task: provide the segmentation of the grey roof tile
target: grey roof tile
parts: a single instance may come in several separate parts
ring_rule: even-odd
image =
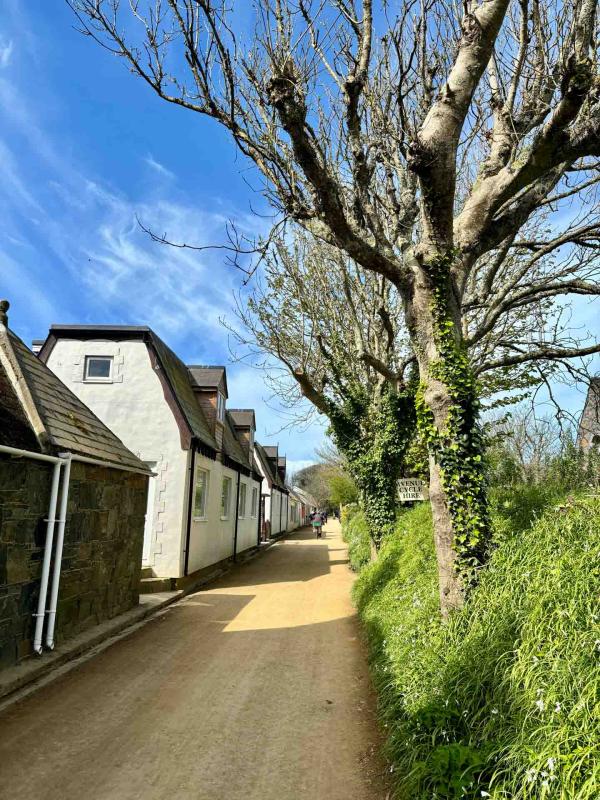
[[[226,368],[223,366],[197,365],[188,365],[187,367],[191,376],[192,384],[196,387],[202,389],[221,389],[227,398],[228,396],[226,374]]]
[[[255,413],[253,409],[229,409],[228,412],[230,415],[233,422],[234,426],[241,428],[255,428]]]
[[[25,410],[30,416],[32,412],[39,416],[49,443],[57,451],[65,451],[109,462],[117,467],[122,466],[146,472],[146,467],[121,441],[113,432],[108,429],[78,397],[71,392],[49,368],[36,357],[14,333],[5,329],[1,343],[6,352],[10,352],[14,358],[33,402],[34,409]]]
[[[209,428],[208,423],[194,393],[188,369],[184,363],[153,331],[149,331],[151,342],[157,354],[160,363],[163,368],[187,423],[193,435],[197,437],[200,441],[215,451],[218,449],[215,439]]]

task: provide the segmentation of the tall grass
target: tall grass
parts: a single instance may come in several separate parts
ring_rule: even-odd
[[[464,609],[443,626],[439,616],[430,512],[426,504],[401,515],[396,534],[385,543],[377,561],[363,568],[355,587],[355,600],[368,632],[373,675],[379,693],[381,718],[387,732],[387,752],[396,776],[397,797],[406,800],[442,800],[489,797],[499,800],[597,800],[600,796],[600,537],[600,499],[578,498],[551,508],[522,533],[501,518],[505,534]]]
[[[364,514],[359,512],[357,504],[352,504],[351,506],[347,506],[342,515],[342,528],[344,541],[348,544],[348,555],[350,565],[353,571],[358,572],[370,561],[371,553],[370,539]]]

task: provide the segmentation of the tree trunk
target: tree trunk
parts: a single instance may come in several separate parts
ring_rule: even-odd
[[[407,309],[407,319],[419,367],[420,387],[417,398],[417,421],[419,432],[427,443],[430,455],[430,491],[438,572],[441,610],[444,616],[462,604],[465,589],[475,581],[477,570],[485,558],[489,533],[482,463],[482,440],[479,428],[477,389],[462,340],[460,309],[450,272],[451,256],[438,256],[430,260],[417,275]]]

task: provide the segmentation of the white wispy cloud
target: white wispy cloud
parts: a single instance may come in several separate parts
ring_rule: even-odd
[[[14,47],[14,43],[12,39],[7,41],[0,38],[0,68],[5,68],[9,65]]]
[[[144,162],[160,175],[173,179],[175,178],[175,174],[161,163],[154,158],[150,153],[144,158]]]
[[[28,94],[19,83],[0,79],[0,111],[7,134],[0,142],[0,293],[13,299],[17,308],[31,308],[25,330],[19,331],[27,338],[43,336],[50,322],[149,324],[188,362],[228,363],[227,332],[221,324],[221,317],[236,325],[232,310],[234,289],[240,287],[242,274],[224,263],[224,252],[208,249],[201,252],[157,244],[140,228],[139,221],[169,240],[203,247],[224,242],[228,222],[233,218],[238,228],[251,237],[262,223],[247,212],[241,212],[225,198],[215,197],[209,208],[199,208],[179,190],[176,194],[173,181],[155,180],[138,195],[94,174],[71,157],[68,141],[55,141],[49,134],[41,104],[27,102]],[[265,384],[263,374],[238,363],[229,367],[230,406],[256,408],[260,440],[280,444],[281,452],[295,457],[294,465],[309,463],[324,434],[321,422],[294,431]],[[143,161],[157,175],[169,178],[173,174],[149,153]],[[24,145],[28,155],[22,158]]]

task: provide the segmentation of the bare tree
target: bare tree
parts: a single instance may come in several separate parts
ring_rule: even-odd
[[[307,398],[330,422],[330,433],[360,491],[370,533],[376,548],[395,522],[397,481],[404,470],[406,452],[415,434],[414,381],[410,382],[410,367],[415,362],[402,321],[401,301],[396,288],[381,276],[364,271],[337,249],[315,239],[294,225],[286,237],[278,235],[250,292],[243,290],[237,300],[237,315],[243,326],[229,327],[238,346],[237,353],[259,367],[274,356],[286,369],[266,371],[269,385],[288,407],[294,408],[302,397]]]
[[[340,249],[364,269],[384,277],[398,289],[420,374],[419,423],[430,449],[430,483],[443,610],[461,604],[462,589],[485,558],[489,526],[483,485],[476,382],[465,348],[465,302],[474,274],[494,283],[498,264],[529,249],[522,278],[515,272],[497,296],[497,310],[525,293],[536,300],[598,289],[582,273],[563,271],[557,281],[538,273],[534,255],[560,253],[573,246],[594,249],[599,244],[596,194],[587,195],[585,223],[573,234],[569,212],[586,192],[594,194],[600,175],[600,95],[597,53],[597,0],[484,0],[457,5],[446,0],[408,0],[395,12],[390,2],[343,0],[259,0],[255,29],[245,44],[244,15],[235,13],[228,0],[69,0],[86,33],[120,56],[161,98],[221,122],[264,178],[263,191],[280,221],[291,218],[316,237]],[[598,351],[599,346],[556,348],[539,343],[547,359]],[[500,346],[501,359],[522,358],[507,342]],[[484,326],[497,324],[491,307]],[[540,215],[548,215],[549,225],[535,225]]]

